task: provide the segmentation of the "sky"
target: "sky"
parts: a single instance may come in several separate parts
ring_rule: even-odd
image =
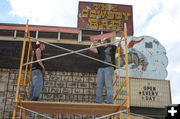
[[[109,3],[131,5],[133,6],[133,16],[134,32],[134,36],[138,37],[141,36],[150,36],[155,38],[165,47],[169,63],[167,68],[168,72],[167,80],[170,80],[171,85],[172,101],[173,104],[180,104],[180,47],[177,45],[180,45],[180,34],[179,30],[180,24],[180,4],[179,0],[86,0],[84,1]],[[29,24],[38,25],[56,26],[69,27],[77,27],[77,22],[78,4],[79,0],[20,0],[0,0],[0,23],[9,23],[22,24],[26,24],[27,19],[29,19]]]

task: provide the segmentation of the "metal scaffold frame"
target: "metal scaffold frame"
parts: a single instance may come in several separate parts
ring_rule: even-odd
[[[41,61],[43,61],[64,56],[68,55],[75,54],[91,59],[96,61],[110,65],[117,68],[118,72],[118,76],[116,72],[113,81],[113,87],[114,85],[118,79],[119,83],[118,92],[115,94],[114,99],[115,100],[120,93],[123,87],[125,87],[125,83],[126,84],[126,88],[127,96],[123,103],[121,104],[120,105],[117,111],[111,114],[100,117],[101,118],[112,116],[114,118],[118,117],[121,118],[121,112],[127,112],[127,118],[130,119],[130,114],[129,116],[130,110],[129,93],[129,89],[128,70],[128,66],[127,39],[127,27],[125,23],[124,28],[124,32],[122,33],[120,41],[113,41],[109,43],[101,44],[93,47],[81,49],[82,50],[73,51],[63,47],[40,40],[30,37],[30,33],[28,25],[28,21],[27,21],[24,38],[22,50],[20,65],[18,79],[16,93],[15,99],[13,112],[12,119],[15,119],[16,117],[16,112],[19,111],[19,119],[21,119],[22,117],[22,113],[24,113],[23,117],[25,119],[26,117],[26,111],[29,111],[33,113],[37,114],[46,118],[52,118],[34,111],[23,107],[23,100],[21,99],[20,92],[20,86],[22,86],[23,92],[25,96],[25,101],[28,101],[28,92],[30,84],[31,76],[32,64]],[[91,57],[81,53],[80,52],[88,50],[92,48],[96,48],[105,45],[111,44],[118,43],[117,47],[116,52],[118,55],[118,64],[116,65]],[[54,56],[53,56],[39,60],[33,61],[33,54],[32,43],[31,39],[43,42],[44,43],[69,52],[67,53],[62,54]],[[120,56],[121,42],[122,40],[125,41],[125,52],[126,72],[126,80],[122,83],[124,84],[120,85],[120,79],[121,81],[120,72]],[[26,45],[27,40],[29,42],[29,46],[28,47],[26,63],[23,63],[25,55]],[[23,66],[25,66],[25,70],[23,75],[23,73]],[[108,36],[106,35],[105,34],[106,38],[115,37],[115,36],[106,37]],[[123,107],[127,107],[125,111]],[[126,104],[127,104],[127,106],[123,106]],[[23,76],[24,74],[24,78]]]
[[[29,67],[29,65],[26,65],[24,78],[23,80],[22,74],[23,62],[24,58],[27,39],[28,37],[29,43],[28,52],[27,57],[28,55],[27,60],[27,62],[32,61],[33,61],[32,45],[31,42],[29,29],[28,24],[28,20],[26,25],[24,38],[22,51],[20,65],[18,79],[16,92],[16,96],[15,99],[16,103],[14,105],[13,115],[12,118],[15,119],[18,103],[17,103],[18,101],[20,105],[23,106],[22,104],[22,100],[21,100],[19,92],[20,92],[20,84],[22,84],[24,95],[25,93],[25,100],[28,100],[28,92],[26,90],[26,86],[25,88],[26,82],[26,80],[28,76],[28,81],[27,85],[29,88],[31,76],[31,72],[32,66]],[[19,114],[19,119],[21,118],[22,109],[20,109]],[[24,111],[24,118],[26,118],[26,115]],[[29,68],[29,76],[28,73],[28,66]],[[28,56],[31,55],[31,58]]]
[[[125,23],[124,26],[124,31],[121,36],[120,40],[118,44],[118,46],[116,50],[116,53],[118,53],[118,61],[117,63],[118,67],[117,72],[118,72],[117,74],[115,70],[113,84],[114,89],[115,87],[115,85],[118,80],[118,87],[117,91],[118,90],[114,97],[114,100],[116,100],[117,96],[120,95],[121,92],[124,87],[126,90],[127,95],[125,99],[120,106],[119,111],[119,118],[121,119],[121,117],[122,107],[126,104],[127,119],[130,119],[130,106],[129,91],[129,85],[128,70],[128,54],[127,39],[127,27]],[[125,47],[125,65],[126,75],[126,79],[123,81],[120,76],[120,59],[121,55],[120,50],[122,47],[121,48],[121,43],[123,39],[124,37]],[[122,80],[122,86],[120,83]],[[115,118],[117,115],[118,114],[115,114]],[[126,89],[125,87],[126,84]]]

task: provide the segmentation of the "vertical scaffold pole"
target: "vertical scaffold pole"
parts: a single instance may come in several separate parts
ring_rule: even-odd
[[[28,29],[28,20],[27,22],[25,32],[25,34],[24,38],[22,51],[20,65],[18,79],[16,92],[16,96],[15,99],[16,103],[14,105],[13,114],[12,119],[15,119],[17,106],[18,101],[17,103],[19,94],[20,86],[20,81],[22,77],[22,69],[24,57],[25,52],[26,40]]]
[[[128,58],[127,45],[127,26],[125,22],[124,26],[124,30],[125,44],[125,52],[126,66],[126,77],[127,91],[126,89],[127,93],[127,119],[130,119],[130,114],[129,116],[130,111],[130,107],[129,94],[129,85],[128,72]]]
[[[121,48],[119,44],[118,49],[118,84],[119,90],[121,88],[120,81],[120,52]],[[119,113],[119,119],[121,119],[121,113]],[[121,44],[121,39],[119,43]],[[121,112],[121,110],[118,111]]]
[[[31,42],[29,29],[28,28],[27,35],[29,43],[28,51],[27,55],[27,59],[26,63],[28,63],[28,62],[33,60],[31,59],[30,58],[30,54],[32,59],[32,43]],[[25,85],[29,90],[29,85],[26,86],[26,81],[26,80],[29,80],[29,78],[32,76],[30,76],[32,68],[32,65],[28,66],[30,65],[26,65],[25,71],[24,82],[24,87]],[[27,95],[25,100],[28,100],[28,95],[29,95],[28,91],[25,92],[26,94]],[[23,110],[24,114],[24,119],[26,119],[26,111]],[[28,79],[27,78],[28,72],[28,67],[30,71],[29,70],[29,75]]]

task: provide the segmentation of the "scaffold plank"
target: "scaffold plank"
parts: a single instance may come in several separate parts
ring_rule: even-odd
[[[109,32],[111,33],[107,33],[96,35],[91,36],[90,39],[92,41],[97,40],[101,40],[105,38],[115,37],[116,36],[116,32]]]
[[[68,114],[84,114],[93,115],[97,115],[99,116],[113,113],[118,111],[120,107],[120,104],[107,104],[87,103],[81,103],[63,102],[54,102],[30,101],[22,101],[22,104],[24,108],[30,109],[40,113],[51,113]],[[124,109],[125,107],[121,108]]]

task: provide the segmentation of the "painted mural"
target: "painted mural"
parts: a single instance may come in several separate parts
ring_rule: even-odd
[[[129,77],[141,78],[158,79],[165,79],[167,76],[167,71],[166,69],[168,64],[168,60],[166,55],[166,51],[164,47],[162,46],[158,40],[152,37],[148,36],[142,36],[138,37],[130,36],[127,38],[128,46],[128,59]],[[121,76],[125,76],[125,54],[122,54],[121,53],[120,62],[120,74]],[[124,53],[125,53],[125,44],[122,40],[122,46]]]

